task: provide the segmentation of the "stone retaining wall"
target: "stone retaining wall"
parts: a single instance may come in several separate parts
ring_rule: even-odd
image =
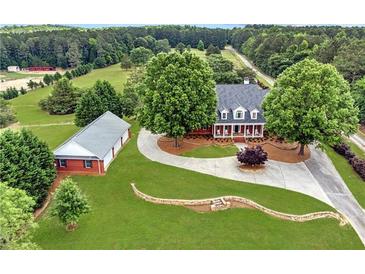
[[[315,212],[301,215],[289,214],[276,211],[265,207],[251,200],[242,197],[236,196],[225,196],[213,198],[201,199],[194,200],[176,199],[171,199],[159,198],[151,196],[141,192],[136,187],[133,183],[131,185],[134,192],[138,197],[146,201],[156,204],[174,205],[181,206],[200,206],[204,205],[211,206],[214,199],[221,199],[226,202],[227,207],[222,209],[227,209],[231,207],[232,202],[237,203],[245,207],[256,209],[269,215],[275,217],[285,220],[288,220],[298,222],[304,222],[324,218],[333,218],[339,221],[341,226],[348,224],[348,220],[341,214],[336,212],[328,211]]]

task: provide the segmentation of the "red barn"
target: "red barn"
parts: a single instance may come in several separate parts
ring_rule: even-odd
[[[30,67],[26,68],[26,70],[31,71],[55,71],[56,69],[55,67],[49,66],[32,66],[34,67]]]
[[[107,111],[88,125],[74,135],[61,145],[54,151],[55,163],[58,172],[99,174],[100,175],[104,174],[112,161],[123,146],[130,137],[130,124],[120,118],[109,111]]]

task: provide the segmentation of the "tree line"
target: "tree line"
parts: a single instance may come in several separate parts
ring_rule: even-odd
[[[277,26],[251,25],[244,28],[234,29],[230,32],[230,42],[232,46],[240,51],[251,59],[258,67],[271,76],[276,77],[287,68],[296,63],[308,57],[313,58],[322,63],[329,63],[334,65],[337,69],[348,81],[352,82],[361,78],[365,73],[365,28],[361,27],[319,26],[293,27],[295,26]]]
[[[228,30],[222,29],[214,29],[191,26],[179,26],[167,25],[165,26],[123,27],[119,27],[100,29],[92,29],[88,30],[76,28],[55,30],[51,31],[40,31],[17,33],[0,33],[0,69],[5,69],[10,65],[17,65],[21,67],[36,66],[53,66],[66,68],[71,67],[76,67],[82,64],[92,63],[97,67],[102,67],[119,62],[124,54],[128,54],[135,48],[141,47],[149,49],[155,53],[163,51],[167,44],[172,47],[176,47],[181,42],[194,48],[197,47],[200,40],[207,46],[211,44],[223,49],[227,42],[228,38]]]

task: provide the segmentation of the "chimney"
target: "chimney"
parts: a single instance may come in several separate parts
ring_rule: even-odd
[[[245,77],[244,79],[244,83],[245,85],[250,84],[250,81],[248,77]]]

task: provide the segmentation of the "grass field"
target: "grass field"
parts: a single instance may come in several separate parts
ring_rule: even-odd
[[[308,196],[281,189],[227,180],[160,164],[147,159],[139,153],[136,144],[138,125],[133,123],[132,138],[111,165],[106,176],[75,176],[74,178],[88,198],[93,210],[81,219],[79,228],[72,233],[66,232],[63,226],[47,212],[39,222],[40,226],[35,235],[35,240],[43,249],[359,249],[363,248],[360,241],[351,226],[340,227],[336,220],[318,220],[305,223],[298,223],[280,220],[250,209],[236,209],[212,213],[197,213],[186,208],[151,204],[136,197],[131,190],[130,183],[134,182],[141,191],[159,197],[197,199],[232,194],[249,198],[271,208],[286,212],[299,214],[322,210],[332,210],[329,206]]]
[[[345,158],[337,153],[330,147],[326,146],[325,150],[328,156],[332,161],[332,162],[341,176],[352,193],[362,207],[365,208],[365,183],[358,174],[354,171],[352,167]],[[357,154],[357,150],[353,148],[353,143],[351,147],[352,151]]]
[[[0,81],[3,80],[7,81],[12,80],[21,79],[31,77],[42,77],[46,74],[27,73],[9,72],[0,72]]]
[[[282,189],[232,181],[163,165],[149,160],[139,153],[136,144],[136,137],[139,129],[137,124],[133,123],[133,137],[111,165],[106,176],[75,176],[74,178],[87,196],[92,206],[92,212],[81,219],[79,229],[72,233],[66,232],[61,224],[47,212],[39,221],[40,226],[35,235],[35,240],[43,249],[359,249],[363,248],[361,242],[351,226],[340,227],[336,220],[318,220],[305,223],[297,223],[280,220],[250,209],[236,209],[220,212],[201,214],[182,207],[153,205],[136,198],[132,192],[130,183],[135,182],[138,188],[147,193],[156,196],[174,198],[202,198],[226,195],[237,195],[249,198],[268,207],[285,212],[298,214],[324,210],[333,210],[327,205],[308,196]],[[22,125],[27,125],[38,136],[49,144],[52,149],[64,141],[79,129],[75,125],[69,124],[48,125],[54,123],[65,123],[73,120],[73,115],[51,116],[39,109],[38,101],[49,94],[50,87],[36,90],[12,100],[18,119]],[[128,73],[120,69],[118,64],[107,68],[96,70],[89,74],[73,80],[77,87],[91,87],[97,79],[107,79],[120,93]]]
[[[16,113],[17,118],[21,125],[48,124],[67,122],[72,122],[74,119],[74,115],[50,115],[46,112],[41,110],[37,103],[42,99],[45,98],[50,94],[52,87],[45,87],[43,88],[36,89],[26,94],[11,100],[13,106]],[[123,85],[126,81],[129,72],[121,69],[119,63],[106,68],[94,70],[88,74],[72,80],[75,86],[82,88],[87,88],[93,86],[97,79],[108,80],[115,88],[119,92],[123,90]]]
[[[223,157],[234,156],[238,150],[238,148],[234,145],[221,146],[219,145],[212,145],[208,146],[205,146],[196,148],[186,152],[182,153],[181,156],[191,157],[200,158],[218,158]]]

